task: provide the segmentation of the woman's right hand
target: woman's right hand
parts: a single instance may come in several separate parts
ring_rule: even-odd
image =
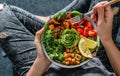
[[[105,49],[107,56],[108,57],[113,69],[116,74],[116,76],[120,76],[120,68],[117,67],[120,67],[120,63],[119,65],[120,61],[120,58],[119,60],[120,56],[120,52],[119,49],[118,49],[113,41],[112,36],[112,31],[113,19],[115,12],[114,14],[110,6],[104,7],[104,4],[107,2],[101,2],[99,3],[96,5],[95,5],[93,9],[97,11],[96,13],[92,14],[92,16],[91,16],[93,20],[97,23],[97,25],[96,29],[100,38],[101,41]]]
[[[113,18],[114,16],[112,10],[110,6],[104,7],[104,4],[108,2],[105,1],[103,2],[101,2],[97,4],[92,8],[97,11],[95,12],[97,13],[93,13],[91,16],[91,17],[97,24],[97,25],[96,29],[99,36],[102,42],[103,42],[107,40],[112,40],[112,32]]]

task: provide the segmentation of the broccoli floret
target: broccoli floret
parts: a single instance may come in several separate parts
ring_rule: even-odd
[[[58,59],[58,60],[63,61],[64,59],[64,55],[61,53],[60,52]]]
[[[57,49],[59,53],[63,53],[64,51],[64,47],[62,45],[58,45]]]

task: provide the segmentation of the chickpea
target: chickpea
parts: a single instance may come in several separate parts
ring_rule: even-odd
[[[68,57],[68,61],[71,62],[72,60],[72,58],[70,57]]]
[[[66,49],[66,52],[69,53],[71,51],[68,49]]]
[[[71,53],[71,54],[72,59],[75,55],[74,53]]]
[[[68,61],[68,58],[65,58],[65,61]]]
[[[80,58],[76,57],[75,59],[78,61],[80,61]]]
[[[76,64],[80,64],[80,61],[76,61]]]
[[[69,57],[68,53],[65,53],[64,56],[65,58]]]
[[[68,65],[70,64],[69,61],[66,61],[65,64]]]
[[[64,61],[61,63],[65,64],[67,62]]]
[[[75,58],[73,58],[72,60],[73,64],[75,62]]]

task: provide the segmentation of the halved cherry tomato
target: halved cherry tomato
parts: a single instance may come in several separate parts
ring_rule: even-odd
[[[83,36],[88,37],[88,33],[85,31],[84,30]]]
[[[93,29],[93,26],[91,22],[87,21],[84,23],[85,26],[90,28]]]
[[[84,24],[84,20],[81,21],[77,23],[80,25],[83,25]]]
[[[73,23],[75,24],[71,25],[71,28],[73,28],[77,30],[77,29],[79,25],[78,23]]]
[[[84,18],[82,20],[78,22],[73,24],[71,27],[75,29],[80,28],[84,28],[84,24],[87,20],[88,19]]]
[[[72,15],[69,11],[66,16],[67,20],[68,19],[72,18]]]
[[[86,37],[90,36],[88,34],[88,33],[91,29],[92,28],[86,27],[85,26],[83,35]]]
[[[88,33],[89,36],[91,37],[95,37],[97,35],[97,31],[95,30],[90,30]]]
[[[79,25],[83,25],[87,20],[88,19],[84,18],[79,22],[78,23]]]
[[[77,28],[77,33],[78,31],[79,35],[83,35],[84,30],[81,28]]]
[[[76,29],[79,28],[84,28],[84,24],[83,26],[84,21],[80,22],[79,22],[72,25],[71,27]]]

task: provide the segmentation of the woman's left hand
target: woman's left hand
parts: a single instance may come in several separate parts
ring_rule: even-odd
[[[41,29],[41,30],[36,33],[35,39],[34,43],[35,41],[35,44],[37,52],[37,57],[34,62],[30,69],[27,73],[26,76],[41,76],[46,72],[48,68],[51,63],[48,59],[43,52],[43,51],[40,41],[42,39],[40,39],[43,32],[44,32],[44,28]]]
[[[40,39],[41,41],[41,36],[44,32],[44,28],[41,29],[41,30],[36,33],[35,40],[34,42],[36,47],[37,53],[37,58],[41,58],[39,59],[46,61],[46,63],[50,64],[51,63],[48,59],[43,52],[42,45],[41,47],[41,43]]]

